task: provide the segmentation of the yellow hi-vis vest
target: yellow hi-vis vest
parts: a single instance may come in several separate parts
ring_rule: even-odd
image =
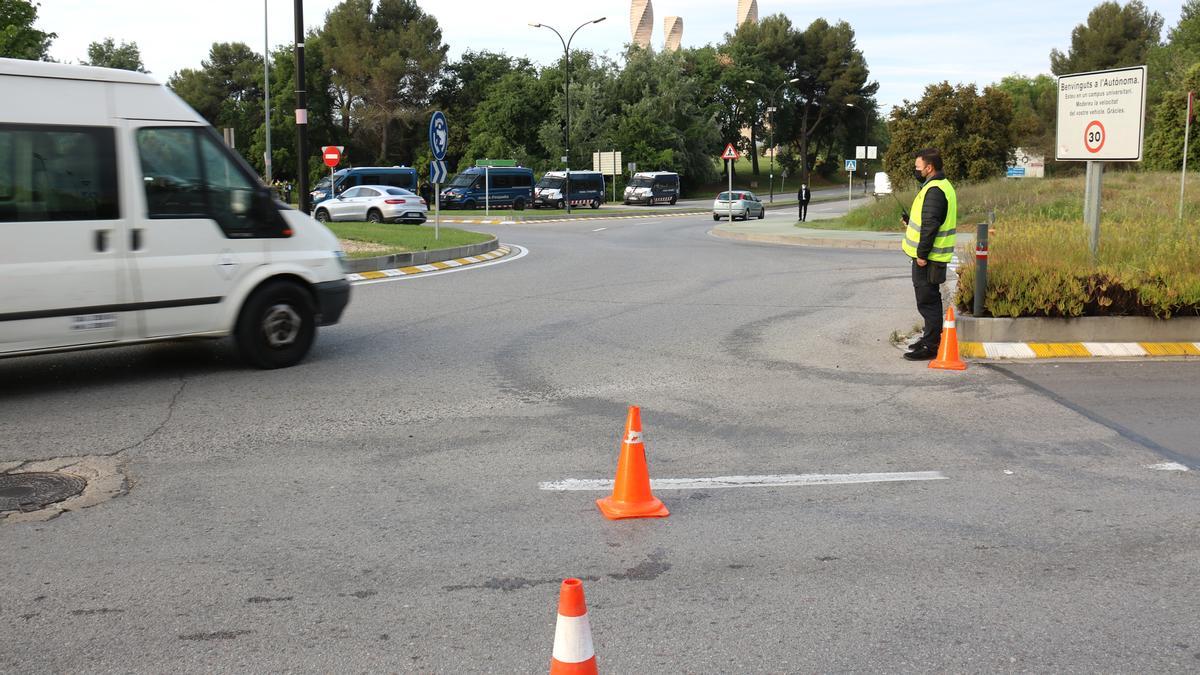
[[[928,180],[918,193],[913,202],[910,214],[910,218],[902,248],[905,253],[915,259],[921,236],[921,218],[924,201],[927,193],[934,186],[942,190],[947,200],[947,211],[945,220],[939,229],[928,259],[935,262],[947,263],[951,262],[955,248],[957,205],[955,189],[947,179]]]

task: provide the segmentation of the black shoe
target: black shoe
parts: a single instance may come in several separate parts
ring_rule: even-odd
[[[910,361],[927,361],[935,359],[938,351],[929,347],[924,345],[917,345],[911,351],[904,353],[903,358]]]

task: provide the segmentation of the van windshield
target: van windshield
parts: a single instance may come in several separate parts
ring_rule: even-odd
[[[314,187],[315,190],[321,190],[329,188],[331,184],[331,180],[329,176],[325,176],[316,183]]]
[[[477,174],[469,174],[463,173],[457,175],[449,185],[451,187],[469,187],[473,185],[477,178]]]
[[[654,183],[654,179],[650,177],[635,177],[628,183],[629,187],[640,188],[645,188],[652,187]]]
[[[549,189],[561,189],[564,183],[564,179],[560,177],[544,177],[537,185],[538,188]]]

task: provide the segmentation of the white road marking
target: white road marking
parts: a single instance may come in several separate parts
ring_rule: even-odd
[[[705,478],[672,478],[651,480],[651,489],[668,490],[758,487],[774,487],[893,482],[948,480],[947,476],[937,471],[916,472],[841,474],[808,474],[728,476]],[[539,483],[538,488],[545,491],[607,491],[612,489],[613,481],[609,479],[564,479],[566,480]]]
[[[432,272],[379,279],[365,280],[352,282],[353,286],[369,285],[399,281],[409,281],[448,274],[461,273],[514,261],[524,257],[530,253],[528,249],[519,245],[507,244],[511,249],[519,252],[515,255],[511,255],[487,262]]]
[[[1088,352],[1095,356],[1128,357],[1143,357],[1148,355],[1144,348],[1136,343],[1098,343],[1084,342],[1083,345]]]
[[[1160,464],[1147,465],[1146,468],[1153,470],[1186,472],[1190,470],[1189,467],[1179,463],[1173,462],[1158,463]]]
[[[598,228],[591,231],[593,232],[599,232],[607,230],[609,228],[603,227],[602,228]]]

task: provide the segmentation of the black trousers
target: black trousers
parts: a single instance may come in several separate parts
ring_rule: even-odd
[[[920,343],[934,350],[939,348],[943,326],[943,308],[940,287],[946,278],[946,263],[928,262],[925,267],[920,267],[915,259],[912,259],[912,279],[915,293],[917,308],[924,321],[924,330]]]
[[[806,220],[807,213],[808,207],[808,202],[799,202],[799,219],[802,221]]]

